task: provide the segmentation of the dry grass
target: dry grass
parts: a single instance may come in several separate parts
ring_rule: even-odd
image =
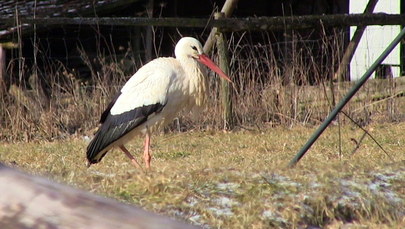
[[[117,151],[110,152],[101,163],[86,169],[84,152],[86,144],[81,138],[63,141],[8,144],[0,145],[0,161],[33,173],[42,175],[93,192],[133,204],[139,205],[146,209],[209,228],[304,228],[308,226],[316,226],[326,228],[379,228],[403,228],[405,224],[405,173],[404,134],[405,122],[394,124],[373,124],[366,126],[394,160],[389,159],[369,138],[365,139],[357,152],[353,155],[348,155],[355,146],[350,138],[359,139],[362,134],[361,130],[349,125],[341,129],[342,138],[341,147],[343,151],[339,154],[338,127],[330,127],[294,170],[285,167],[314,129],[300,126],[289,128],[270,128],[260,131],[239,131],[226,133],[214,131],[178,133],[154,136],[152,169],[145,172],[134,168],[123,154]],[[141,151],[142,139],[137,139],[129,148],[133,152]]]
[[[339,59],[339,51],[333,51],[332,55],[319,62],[319,56],[332,50],[340,50],[341,42],[338,36],[325,36],[319,41],[308,41],[294,34],[291,44],[286,45],[292,49],[288,56],[275,57],[276,49],[281,49],[283,44],[273,43],[270,33],[263,33],[263,43],[252,44],[248,33],[230,35],[229,42],[231,75],[236,86],[232,97],[235,122],[239,127],[256,128],[266,125],[278,125],[290,127],[296,125],[319,124],[329,112],[333,103],[332,97],[341,98],[350,87],[350,83],[335,84],[333,92],[327,79],[333,72],[333,67]],[[9,142],[16,141],[49,140],[61,139],[73,135],[91,135],[101,113],[112,97],[139,66],[132,50],[128,47],[123,55],[117,55],[113,49],[102,50],[102,47],[111,47],[109,43],[102,43],[101,39],[95,57],[89,57],[82,47],[78,47],[81,58],[91,75],[90,79],[84,80],[77,71],[65,67],[62,63],[52,60],[45,56],[39,56],[45,64],[41,68],[31,67],[24,67],[24,57],[13,58],[7,73],[22,87],[12,86],[7,96],[0,95],[0,140]],[[370,81],[344,110],[353,118],[363,124],[369,122],[372,115],[388,117],[383,121],[393,121],[404,120],[403,98],[389,98],[404,91],[404,80],[399,79],[392,81]],[[215,77],[209,77],[210,84],[208,109],[198,119],[188,114],[182,114],[180,126],[172,125],[169,130],[201,130],[214,129],[219,130],[223,128],[222,109],[219,100],[220,91],[218,81]],[[39,77],[44,77],[46,86],[40,87]],[[312,49],[314,43],[321,43],[316,52]],[[23,66],[17,73],[12,66]],[[16,80],[29,78],[28,82]],[[386,98],[377,102],[374,98]],[[21,89],[25,86],[32,89]]]
[[[345,109],[346,113],[371,132],[394,160],[390,159],[367,137],[353,156],[349,154],[355,146],[352,139],[359,141],[363,133],[342,116],[341,145],[339,146],[338,128],[334,126],[327,130],[295,169],[286,169],[287,164],[313,131],[313,124],[318,125],[332,108],[332,94],[337,100],[350,88],[350,83],[338,84],[333,92],[325,77],[333,74],[333,66],[338,60],[339,53],[335,53],[322,63],[318,63],[311,49],[298,37],[293,37],[292,46],[297,51],[281,63],[272,54],[277,45],[270,42],[270,37],[264,44],[252,44],[247,36],[230,36],[231,64],[232,76],[237,86],[232,98],[238,131],[224,133],[219,131],[223,126],[219,96],[218,82],[211,77],[209,107],[198,120],[185,113],[180,118],[180,126],[173,124],[168,134],[155,137],[153,147],[154,158],[152,170],[145,172],[135,169],[121,153],[113,151],[101,163],[86,170],[84,152],[87,143],[81,137],[91,135],[101,113],[113,95],[128,77],[136,70],[135,60],[129,58],[131,50],[124,59],[118,59],[112,51],[106,58],[100,50],[96,58],[91,59],[81,50],[82,59],[92,73],[91,80],[81,81],[75,72],[49,60],[49,66],[45,66],[51,95],[47,98],[39,86],[27,91],[13,85],[8,96],[0,98],[0,140],[7,143],[0,145],[0,161],[12,166],[93,192],[133,204],[198,225],[215,228],[304,228],[308,226],[339,228],[343,225],[349,228],[405,228],[405,191],[403,185],[405,179],[403,147],[405,143],[403,131],[405,124],[396,122],[404,119],[404,97],[391,97],[403,91],[404,80],[368,82]],[[325,36],[319,52],[324,54],[328,49],[341,50],[339,39]],[[129,149],[140,152],[142,142],[139,138]],[[23,78],[34,73],[20,69],[19,76]],[[22,56],[10,64],[24,66]],[[308,77],[318,83],[311,86]],[[177,129],[190,131],[177,133]]]

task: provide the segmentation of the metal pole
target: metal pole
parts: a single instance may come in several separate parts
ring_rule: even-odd
[[[367,80],[376,69],[395,47],[405,36],[405,28],[404,28],[377,59],[357,82],[346,95],[339,103],[329,115],[326,119],[321,125],[313,134],[304,146],[300,150],[297,154],[289,163],[288,167],[293,167],[303,156],[329,125],[337,115],[350,100]]]

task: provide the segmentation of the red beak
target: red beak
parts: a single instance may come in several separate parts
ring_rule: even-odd
[[[204,54],[200,54],[199,57],[199,62],[205,65],[218,74],[219,76],[232,83],[232,82],[228,76],[212,61],[209,57]]]

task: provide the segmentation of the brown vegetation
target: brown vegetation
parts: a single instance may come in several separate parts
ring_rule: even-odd
[[[404,224],[404,184],[403,123],[396,125],[388,123],[404,120],[404,83],[402,78],[387,80],[370,80],[343,110],[358,124],[365,127],[386,150],[387,155],[355,125],[345,125],[329,128],[295,169],[286,169],[288,162],[334,105],[351,86],[350,82],[332,82],[326,79],[332,76],[340,55],[337,51],[331,56],[323,56],[322,61],[317,56],[330,50],[341,50],[338,37],[324,37],[320,50],[314,51],[309,44],[293,34],[290,52],[286,51],[285,61],[280,62],[273,54],[277,44],[271,44],[270,34],[262,34],[268,41],[262,44],[252,44],[247,34],[235,34],[229,38],[232,76],[235,83],[233,96],[234,114],[239,131],[222,133],[215,130],[222,129],[219,83],[210,77],[209,106],[198,119],[186,112],[170,126],[169,131],[200,130],[177,134],[156,135],[157,144],[153,146],[153,170],[146,172],[134,169],[123,154],[113,151],[100,164],[89,169],[85,167],[84,149],[87,143],[82,137],[91,136],[101,113],[111,98],[137,68],[137,61],[130,57],[131,49],[125,57],[117,58],[112,50],[109,56],[100,51],[96,58],[90,58],[83,50],[80,57],[91,72],[91,80],[79,80],[75,71],[55,62],[47,61],[46,72],[27,70],[21,66],[18,79],[30,75],[32,89],[12,86],[8,95],[1,98],[0,107],[1,141],[29,141],[0,145],[0,161],[38,174],[49,176],[59,181],[143,207],[148,210],[175,217],[200,226],[228,228],[294,228],[305,227],[402,228]],[[49,79],[45,90],[37,80],[39,74],[46,74]],[[344,116],[340,116],[335,123],[352,123]],[[24,66],[23,58],[14,60],[11,64]],[[136,152],[141,140],[136,139],[137,146],[130,146],[130,150]]]
[[[331,83],[328,79],[334,74],[334,67],[339,63],[340,52],[331,50],[341,50],[341,41],[338,34],[331,37],[323,36],[319,50],[313,51],[310,42],[306,42],[293,32],[290,48],[283,57],[275,57],[273,49],[279,44],[272,44],[269,32],[261,34],[267,42],[262,44],[251,44],[249,34],[234,34],[229,39],[229,48],[231,56],[231,75],[235,83],[233,96],[234,114],[238,128],[259,128],[276,125],[317,124],[324,118],[336,102],[350,88],[350,83]],[[108,55],[99,50],[96,58],[91,58],[78,46],[83,62],[91,72],[91,80],[80,80],[73,69],[66,69],[61,63],[47,60],[45,67],[29,69],[25,68],[23,58],[14,59],[9,65],[21,66],[18,73],[8,71],[9,75],[18,74],[19,79],[30,78],[30,90],[12,85],[8,95],[0,98],[0,121],[2,129],[0,139],[5,141],[44,139],[51,140],[73,135],[91,135],[101,113],[108,102],[115,93],[136,70],[139,61],[133,59],[129,49],[126,55],[117,57],[111,49]],[[368,83],[345,109],[346,113],[359,122],[366,123],[377,115],[387,121],[401,120],[402,108],[399,95],[403,92],[402,79],[394,80],[374,80]],[[197,119],[187,114],[182,115],[180,121],[172,125],[171,129],[202,129],[211,128],[220,129],[224,126],[221,117],[221,107],[218,101],[219,85],[215,78],[210,77],[210,99],[207,110]],[[37,79],[45,74],[47,81],[45,86]],[[332,56],[321,55],[332,52]],[[280,58],[286,61],[279,62]]]

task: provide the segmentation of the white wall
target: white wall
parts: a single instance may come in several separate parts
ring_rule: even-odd
[[[351,80],[359,79],[379,56],[388,45],[400,32],[400,26],[368,26],[362,38],[350,64],[350,74]],[[374,13],[382,12],[392,14],[400,14],[400,0],[379,0],[374,10]],[[366,6],[369,0],[350,0],[350,7],[349,9],[350,13],[363,13]],[[385,60],[383,63],[387,64],[400,65],[400,47],[398,45]],[[394,77],[398,77],[400,73],[400,67],[392,67],[392,70]],[[350,36],[352,37],[357,27],[350,27]],[[372,76],[374,78],[374,72]]]

